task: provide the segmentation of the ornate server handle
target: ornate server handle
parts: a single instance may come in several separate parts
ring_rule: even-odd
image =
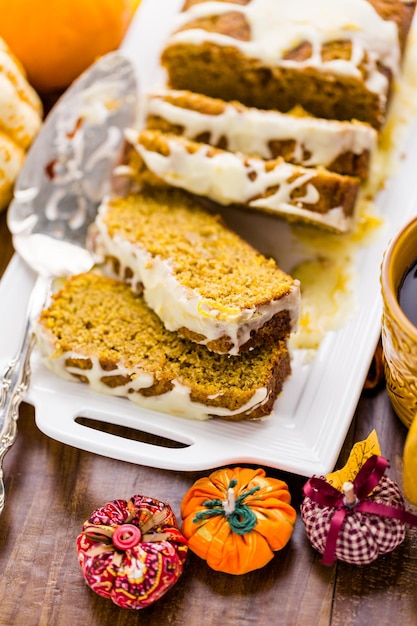
[[[17,435],[17,422],[19,414],[19,408],[29,384],[31,371],[30,366],[30,358],[35,340],[32,331],[33,320],[38,316],[45,300],[47,289],[47,283],[43,278],[38,278],[30,299],[26,324],[18,352],[6,367],[2,379],[0,394],[0,514],[2,513],[5,503],[5,493],[3,463],[4,457],[9,448],[13,445]]]

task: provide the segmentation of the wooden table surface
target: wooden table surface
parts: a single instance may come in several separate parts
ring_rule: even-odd
[[[190,551],[184,572],[177,584],[160,600],[149,608],[136,611],[122,609],[95,594],[84,582],[77,559],[75,541],[86,518],[96,508],[115,498],[128,498],[135,494],[148,495],[169,503],[178,517],[182,497],[196,479],[210,472],[179,473],[145,467],[113,460],[81,451],[54,441],[42,434],[35,425],[33,408],[25,404],[21,409],[17,441],[5,457],[6,507],[0,519],[0,626],[131,626],[135,625],[158,626],[169,624],[177,626],[245,626],[275,624],[282,626],[316,626],[391,625],[395,619],[404,626],[417,625],[417,529],[408,529],[405,541],[393,552],[364,567],[338,563],[331,567],[322,566],[318,555],[309,544],[299,515],[291,541],[267,566],[250,574],[235,576],[215,572]],[[365,438],[374,427],[377,431],[383,455],[390,460],[389,476],[401,486],[402,454],[406,429],[394,414],[383,386],[376,393],[363,392],[337,466],[343,465],[354,442]],[[4,213],[0,215],[0,273],[4,271],[13,252]],[[293,505],[299,509],[304,478],[265,468],[268,474],[286,480],[293,498]]]

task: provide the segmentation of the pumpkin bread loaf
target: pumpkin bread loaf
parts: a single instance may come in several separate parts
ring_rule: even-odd
[[[287,162],[282,158],[267,160],[219,149],[204,143],[189,140],[184,137],[155,130],[137,130],[127,129],[126,136],[140,157],[137,164],[136,177],[149,183],[153,182],[157,184],[161,182],[184,189],[223,205],[237,205],[252,211],[263,212],[291,220],[301,220],[340,232],[348,232],[353,224],[359,189],[359,178],[337,174],[321,167],[307,168]]]
[[[187,0],[173,27],[173,31],[162,53],[161,61],[167,72],[169,87],[176,89],[186,89],[226,100],[237,100],[251,107],[288,111],[298,104],[317,117],[345,120],[359,119],[379,129],[384,123],[392,85],[399,72],[403,53],[415,8],[415,0],[242,0],[217,1]]]
[[[181,190],[169,187],[145,187],[140,191],[127,197],[115,198],[101,205],[95,223],[96,232],[94,237],[96,250],[106,259],[111,260],[119,278],[129,283],[134,291],[143,287],[145,300],[170,331],[178,331],[183,337],[205,346],[212,351],[234,355],[247,351],[260,343],[272,343],[285,338],[297,327],[300,301],[299,282],[280,270],[273,259],[267,259],[227,227],[220,218],[207,210],[192,196]]]
[[[377,132],[370,125],[358,122],[330,120],[309,116],[300,108],[287,113],[249,108],[235,101],[229,102],[184,90],[160,90],[149,93],[145,103],[146,110],[145,117],[146,128],[180,135],[197,142],[207,143],[222,149],[268,159],[282,157],[287,161],[307,167],[323,166],[332,171],[358,177],[363,180],[367,179],[371,159],[377,143]]]
[[[35,330],[38,344],[46,365],[60,377],[87,383],[97,392],[125,397],[149,409],[197,419],[205,419],[216,416],[228,420],[239,420],[257,418],[270,414],[275,400],[290,372],[290,359],[285,341],[277,341],[235,358],[209,352],[205,347],[194,344],[165,329],[158,317],[147,306],[142,295],[134,292],[124,283],[93,272],[69,277],[58,292],[53,295],[51,303],[41,314]]]

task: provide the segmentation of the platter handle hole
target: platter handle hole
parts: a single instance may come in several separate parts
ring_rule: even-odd
[[[114,424],[104,421],[87,417],[79,416],[75,418],[75,422],[83,426],[119,437],[160,447],[171,448],[187,448],[190,444],[173,440],[168,438],[129,427]]]

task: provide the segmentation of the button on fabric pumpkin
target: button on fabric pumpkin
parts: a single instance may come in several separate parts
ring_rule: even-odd
[[[158,500],[140,495],[135,495],[128,501],[120,499],[111,501],[93,512],[83,526],[83,530],[77,539],[77,552],[85,581],[97,594],[105,598],[109,598],[120,607],[132,609],[140,609],[150,605],[160,598],[175,584],[182,573],[188,549],[186,540],[178,528],[175,516],[170,506]]]
[[[217,470],[208,476],[197,480],[185,496],[181,504],[182,532],[188,540],[190,549],[207,562],[210,567],[216,570],[232,574],[243,574],[262,567],[272,559],[275,553],[286,545],[292,534],[296,518],[295,509],[290,505],[291,497],[285,482],[275,478],[268,478],[262,469],[236,468]]]
[[[42,105],[39,97],[27,81],[25,70],[20,62],[2,39],[0,39],[0,210],[5,208],[11,199],[14,183],[23,163],[26,151],[41,126],[42,120]]]

